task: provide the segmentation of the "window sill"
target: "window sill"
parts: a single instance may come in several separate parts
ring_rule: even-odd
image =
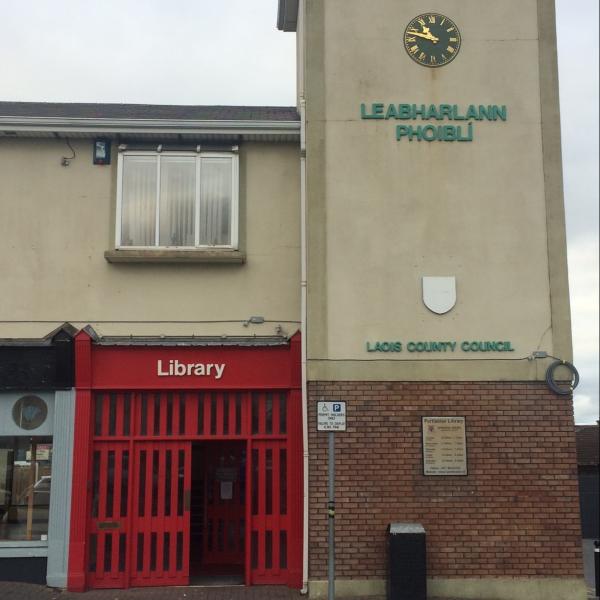
[[[12,558],[35,557],[48,557],[48,541],[43,540],[13,540],[15,541],[2,540],[0,543],[0,558]]]
[[[105,251],[104,256],[107,261],[111,263],[193,263],[216,264],[244,264],[246,261],[246,254],[237,250],[219,249],[209,250],[199,249],[185,250],[163,249],[141,249],[134,250],[118,249]]]

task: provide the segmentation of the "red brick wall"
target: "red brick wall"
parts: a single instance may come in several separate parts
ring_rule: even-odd
[[[316,400],[347,400],[348,432],[336,434],[336,576],[342,578],[385,578],[385,531],[389,522],[421,522],[427,531],[428,575],[444,577],[545,576],[582,576],[575,438],[571,398],[554,395],[543,383],[517,382],[411,383],[309,382],[310,519],[310,578],[327,578],[327,433],[316,433]],[[466,416],[469,476],[465,477],[424,477],[422,471],[421,416]]]

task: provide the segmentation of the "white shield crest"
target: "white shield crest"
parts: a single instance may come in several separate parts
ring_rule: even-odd
[[[450,277],[435,277],[425,276],[422,278],[423,294],[423,300],[425,305],[433,312],[437,314],[443,314],[448,312],[456,305],[456,279],[454,276]]]

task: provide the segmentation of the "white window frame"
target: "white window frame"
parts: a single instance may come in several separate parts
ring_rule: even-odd
[[[125,250],[205,250],[222,249],[237,250],[239,242],[239,157],[237,152],[195,151],[170,151],[126,150],[118,153],[117,192],[115,234],[115,248]],[[124,156],[152,156],[157,157],[156,165],[157,171],[156,205],[155,238],[156,243],[160,240],[159,232],[160,220],[160,185],[161,159],[163,155],[167,157],[177,156],[195,158],[196,178],[195,217],[194,230],[195,242],[194,246],[162,246],[157,244],[146,246],[133,246],[121,244],[122,222],[122,205]],[[203,158],[232,158],[232,204],[230,214],[230,221],[231,243],[227,245],[203,245],[199,244],[200,226],[200,199],[201,163]]]

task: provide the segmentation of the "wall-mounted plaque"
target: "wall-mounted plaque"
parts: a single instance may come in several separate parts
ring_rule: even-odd
[[[425,476],[454,476],[467,475],[467,458],[465,417],[422,417],[423,457],[423,468]]]

